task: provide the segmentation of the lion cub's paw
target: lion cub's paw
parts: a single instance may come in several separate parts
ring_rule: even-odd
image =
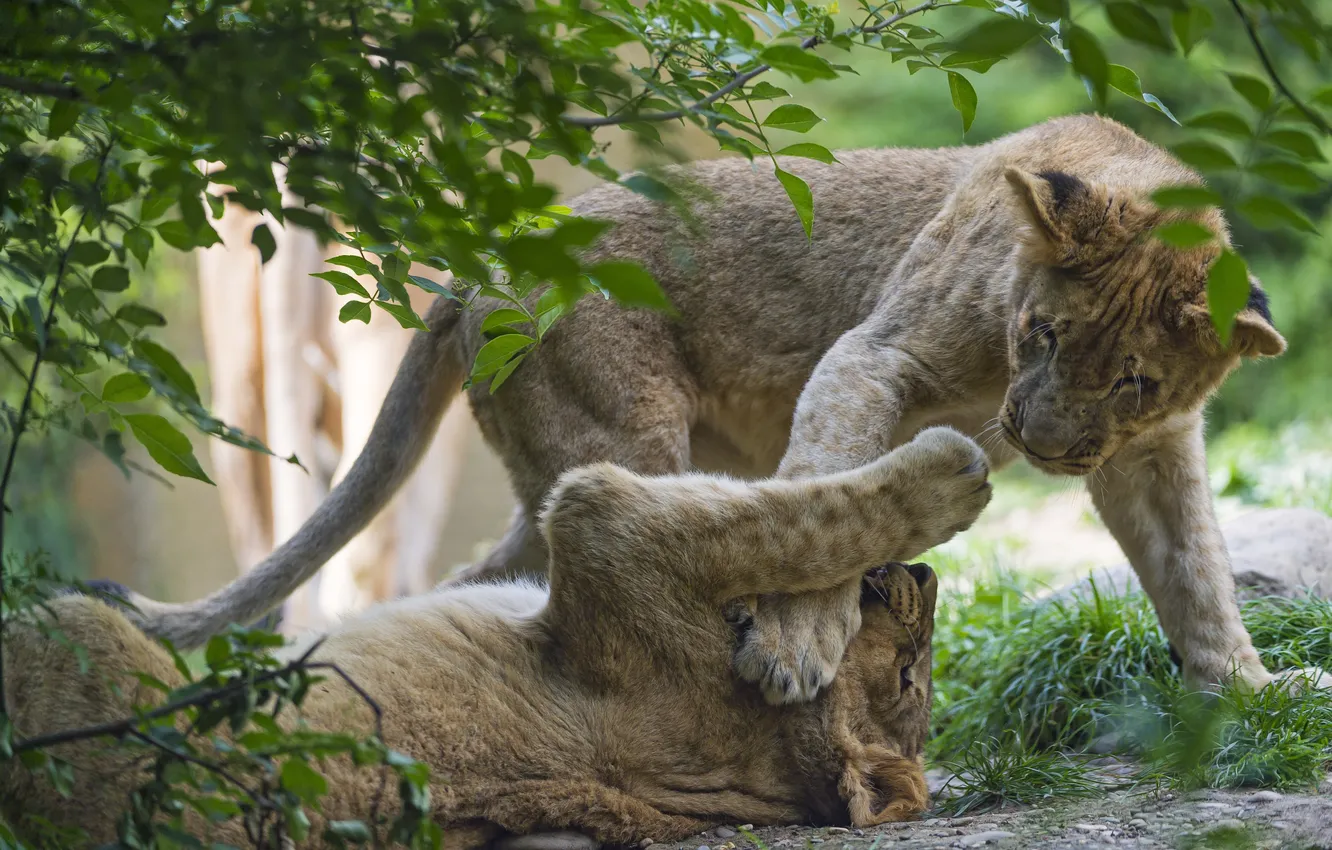
[[[1271,685],[1282,688],[1297,696],[1314,690],[1321,690],[1332,691],[1332,674],[1318,667],[1304,667],[1281,671],[1274,674]]]
[[[829,591],[792,596],[766,596],[759,599],[753,622],[738,644],[733,657],[734,672],[742,679],[757,684],[769,704],[778,705],[810,701],[834,679],[848,643],[860,629],[859,582]]]
[[[989,467],[985,454],[975,441],[950,428],[932,427],[922,431],[911,441],[889,454],[890,475],[902,494],[900,501],[904,515],[901,519],[909,530],[910,551],[900,553],[899,557],[907,559],[944,542],[971,525],[991,499],[992,490],[988,480]]]

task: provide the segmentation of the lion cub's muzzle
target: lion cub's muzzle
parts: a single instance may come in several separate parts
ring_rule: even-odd
[[[862,607],[868,604],[884,604],[906,627],[913,627],[919,624],[925,614],[925,606],[922,589],[934,575],[932,569],[924,563],[906,564],[898,562],[888,562],[869,571],[862,579],[861,600]]]

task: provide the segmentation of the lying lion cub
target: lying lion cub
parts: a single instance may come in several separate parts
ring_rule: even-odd
[[[530,584],[468,586],[384,605],[336,628],[314,657],[335,661],[383,707],[386,744],[430,764],[437,819],[454,847],[475,847],[503,834],[574,829],[607,844],[676,839],[723,822],[871,824],[908,818],[928,803],[921,758],[931,704],[930,643],[937,582],[926,566],[879,565],[912,557],[969,525],[990,498],[985,458],[974,442],[946,428],[933,428],[869,466],[824,477],[747,483],[702,475],[643,477],[606,463],[573,470],[556,487],[541,522],[551,557],[549,591]],[[863,623],[832,686],[811,704],[767,705],[758,689],[734,677],[731,658],[755,594],[808,592],[836,586],[864,575]],[[30,628],[14,627],[4,643],[10,716],[20,737],[120,718],[146,693],[131,676],[119,675],[123,698],[96,676],[81,676],[73,653]],[[97,743],[66,746],[61,754],[82,768],[68,800],[18,767],[0,767],[0,794],[10,812],[36,813],[108,840],[130,789],[148,777]],[[181,682],[166,652],[111,607],[87,597],[69,596],[51,605],[61,629],[105,672],[143,671],[168,682]],[[334,679],[314,687],[303,708],[306,721],[317,729],[370,731],[370,710],[343,682]],[[379,774],[333,760],[323,818],[365,818]],[[214,839],[240,844],[240,825],[219,826]]]

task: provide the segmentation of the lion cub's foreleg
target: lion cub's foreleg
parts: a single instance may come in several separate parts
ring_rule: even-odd
[[[788,449],[777,474],[782,477],[798,478],[858,467],[886,451],[903,416],[915,402],[916,360],[891,346],[874,318],[843,336],[825,356],[803,390],[796,410]],[[771,704],[808,701],[833,680],[848,643],[859,628],[859,581],[852,581],[808,596],[773,595],[757,600],[753,626],[736,650],[735,669],[743,679],[757,683]]]
[[[1250,687],[1258,689],[1274,680],[1263,664],[1240,617],[1228,554],[1214,511],[1206,467],[1201,416],[1193,414],[1143,436],[1119,451],[1105,470],[1087,481],[1097,511],[1123,549],[1156,609],[1163,629],[1182,662],[1185,680],[1200,686],[1225,682],[1233,674]],[[1308,671],[1316,683],[1332,684],[1322,671]]]
[[[569,617],[568,627],[575,630],[589,611],[635,607],[635,629],[657,613],[653,606],[637,607],[641,599],[700,599],[708,609],[734,598],[776,593],[793,594],[821,591],[859,580],[868,569],[890,560],[907,560],[971,524],[990,498],[986,456],[973,441],[948,428],[930,428],[909,443],[857,470],[805,479],[743,482],[700,475],[645,477],[605,463],[568,472],[556,486],[542,523],[551,553],[551,606],[556,618]],[[673,617],[670,606],[662,605],[663,617]]]

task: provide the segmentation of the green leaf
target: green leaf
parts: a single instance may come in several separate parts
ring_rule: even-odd
[[[1211,12],[1204,6],[1195,3],[1189,5],[1187,9],[1174,12],[1172,16],[1172,29],[1182,48],[1186,57],[1214,25],[1214,18]]]
[[[224,635],[213,635],[207,642],[205,650],[205,661],[210,669],[217,671],[223,669],[231,659],[233,654],[230,642]]]
[[[953,51],[990,57],[1011,55],[1039,35],[1045,29],[1038,23],[1028,19],[1021,19],[1003,15],[996,15],[970,30],[948,45]]]
[[[355,295],[369,300],[370,294],[362,284],[346,273],[331,270],[312,274],[311,276],[330,282],[339,295]]]
[[[532,320],[528,315],[520,310],[509,308],[498,308],[486,316],[481,325],[481,330],[483,334],[499,329],[528,323]]]
[[[1170,223],[1156,227],[1153,231],[1154,235],[1163,242],[1179,248],[1187,248],[1192,247],[1210,242],[1215,236],[1210,229],[1199,223],[1194,221],[1183,220]]]
[[[141,266],[145,266],[153,246],[152,234],[142,227],[135,227],[125,232],[123,239],[124,247],[130,251],[138,260]]]
[[[795,104],[784,104],[772,111],[763,122],[763,126],[800,133],[806,132],[824,120],[806,107]]]
[[[1028,6],[1045,20],[1055,20],[1068,16],[1068,0],[1029,0]]]
[[[47,139],[56,139],[64,136],[73,128],[81,114],[83,108],[82,104],[76,101],[58,99],[53,102],[48,115]]]
[[[1280,199],[1268,196],[1254,196],[1239,204],[1237,210],[1257,227],[1266,230],[1294,229],[1317,234],[1317,228],[1305,215]]]
[[[69,255],[70,262],[87,266],[96,265],[106,260],[110,255],[110,251],[106,246],[99,242],[85,240],[77,242],[70,250]]]
[[[457,294],[443,285],[423,276],[409,275],[408,280],[425,290],[450,299],[457,300]]]
[[[1250,75],[1234,73],[1228,73],[1227,76],[1233,89],[1238,93],[1258,111],[1263,112],[1271,105],[1272,93],[1271,87],[1264,81]]]
[[[361,256],[349,254],[345,254],[328,258],[327,262],[332,265],[336,265],[351,269],[358,274],[374,275],[378,270],[376,266]]]
[[[1208,309],[1214,326],[1224,345],[1228,345],[1235,318],[1247,304],[1250,294],[1247,266],[1241,258],[1230,250],[1224,250],[1214,262],[1209,270],[1206,288]]]
[[[1303,131],[1291,129],[1279,129],[1270,131],[1263,136],[1262,141],[1268,144],[1290,151],[1305,160],[1321,162],[1326,160],[1317,141],[1311,136]]]
[[[1283,160],[1267,160],[1253,165],[1249,168],[1251,172],[1284,187],[1303,192],[1317,192],[1327,188],[1328,182],[1301,163]]]
[[[495,373],[519,352],[536,342],[533,338],[520,333],[512,333],[498,336],[486,343],[478,352],[473,365],[471,376],[474,381]]]
[[[1113,28],[1126,38],[1169,52],[1173,51],[1174,45],[1169,35],[1156,17],[1144,7],[1136,3],[1124,2],[1109,2],[1105,7],[1107,16]]]
[[[165,471],[184,477],[192,478],[209,483],[213,483],[203,471],[193,454],[189,439],[161,416],[146,414],[131,414],[124,417],[131,428],[133,435],[148,452],[151,458]]]
[[[515,356],[496,371],[490,382],[489,391],[492,395],[497,392],[500,388],[520,365],[531,351],[524,351]]]
[[[198,228],[192,229],[184,220],[170,220],[156,226],[157,233],[168,245],[182,251],[190,251],[197,247],[208,247],[221,241],[215,230],[206,222],[202,222]]]
[[[529,162],[522,156],[511,150],[506,149],[501,154],[501,163],[504,170],[515,175],[520,186],[531,186],[534,181],[534,172]]]
[[[1232,155],[1223,148],[1213,143],[1202,141],[1190,141],[1178,145],[1172,148],[1173,153],[1181,160],[1187,164],[1206,171],[1227,170],[1238,168],[1238,164]]]
[[[1222,205],[1222,199],[1218,194],[1202,186],[1182,185],[1158,189],[1152,195],[1152,201],[1162,208],[1179,208],[1192,209]]]
[[[403,328],[423,330],[428,330],[427,326],[411,307],[407,305],[375,300],[374,304],[394,317]]]
[[[1173,122],[1179,124],[1178,120],[1159,98],[1152,94],[1144,92],[1138,74],[1125,66],[1110,63],[1108,67],[1108,82],[1110,86],[1140,102],[1157,109]]]
[[[146,397],[152,391],[148,381],[138,374],[126,372],[112,377],[106,381],[102,391],[102,400],[111,404],[128,403],[138,401]]]
[[[978,98],[973,86],[962,74],[950,70],[947,75],[953,106],[961,114],[964,133],[968,132],[974,120],[978,103]]]
[[[120,266],[104,266],[97,269],[92,276],[90,283],[93,289],[106,292],[121,292],[129,288],[130,282],[128,270]]]
[[[838,75],[836,70],[824,59],[811,52],[792,44],[778,44],[765,47],[761,53],[761,59],[772,68],[793,75],[805,83],[817,79],[835,79]]]
[[[1240,116],[1235,113],[1225,110],[1215,110],[1198,115],[1185,121],[1185,126],[1200,129],[1207,129],[1242,138],[1249,138],[1253,131],[1249,124]]]
[[[812,193],[805,181],[795,175],[776,167],[775,174],[785,190],[795,209],[808,239],[812,240],[812,227],[814,215]]]
[[[252,230],[251,243],[259,250],[261,258],[261,264],[266,264],[272,257],[276,250],[275,240],[267,224],[261,222]]]
[[[137,304],[128,304],[121,307],[116,311],[115,316],[118,320],[140,327],[161,327],[167,324],[166,319],[161,313]]]
[[[192,378],[174,355],[163,347],[149,340],[141,339],[135,342],[135,352],[151,363],[165,377],[168,382],[194,402],[199,403],[201,400],[196,386]]]
[[[813,159],[828,164],[832,164],[838,162],[832,152],[821,145],[810,143],[797,143],[783,148],[777,151],[775,155],[784,156],[793,156]]]
[[[369,829],[363,822],[355,820],[343,820],[341,821],[330,821],[325,828],[324,838],[332,844],[368,844],[373,837]]]
[[[327,783],[324,777],[314,770],[302,759],[293,757],[288,759],[283,765],[281,772],[281,783],[283,788],[293,793],[308,805],[315,805],[320,797],[327,793]]]
[[[651,308],[669,312],[673,311],[673,307],[655,279],[649,272],[637,263],[625,261],[607,261],[595,264],[587,270],[589,277],[611,297],[622,306]]]
[[[1074,70],[1082,77],[1095,103],[1103,104],[1106,99],[1110,76],[1109,63],[1096,38],[1087,29],[1071,25],[1064,37]]]

